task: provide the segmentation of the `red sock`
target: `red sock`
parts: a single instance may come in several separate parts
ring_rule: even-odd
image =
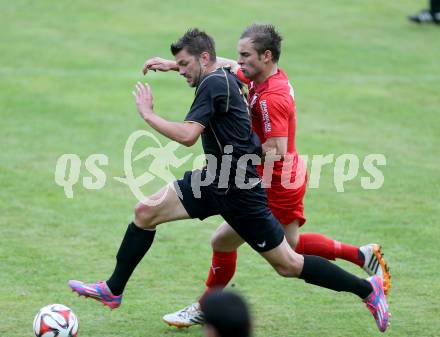
[[[334,260],[337,258],[343,259],[362,267],[364,262],[360,256],[358,247],[352,246],[329,238],[319,233],[303,233],[299,235],[299,239],[295,249],[296,252],[300,254],[314,255],[322,257],[328,260]]]
[[[336,258],[335,244],[334,240],[330,239],[323,235],[318,233],[301,233],[297,244],[295,248],[295,251],[300,254],[313,255],[319,256],[324,258],[328,260],[335,260]]]
[[[216,288],[225,288],[234,275],[236,267],[237,251],[227,252],[219,252],[213,251],[212,262],[208,275],[206,283],[206,287],[205,291],[199,300],[200,304],[209,292]]]
[[[359,267],[363,267],[364,263],[364,259],[362,254],[360,254],[360,252],[359,247],[343,243],[337,241],[333,241],[335,242],[335,246],[336,258],[340,258],[358,265]]]

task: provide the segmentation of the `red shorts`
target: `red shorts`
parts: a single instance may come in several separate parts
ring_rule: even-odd
[[[305,176],[304,182],[298,189],[287,189],[279,184],[273,184],[270,188],[266,188],[266,193],[268,197],[268,205],[274,215],[282,225],[287,225],[291,223],[295,220],[299,220],[299,225],[302,226],[306,221],[304,214],[304,208],[303,199],[306,191],[307,179],[307,175]]]

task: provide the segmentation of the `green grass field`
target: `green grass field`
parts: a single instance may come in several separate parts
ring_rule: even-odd
[[[440,27],[410,25],[405,16],[422,8],[428,2],[404,0],[356,2],[344,0],[250,2],[222,1],[77,1],[19,0],[0,3],[0,128],[1,133],[0,174],[0,337],[32,336],[32,319],[41,306],[60,302],[72,308],[80,319],[80,337],[113,337],[202,336],[201,327],[182,330],[171,329],[161,322],[162,315],[193,302],[202,289],[210,262],[210,236],[221,219],[183,221],[161,227],[154,246],[135,272],[126,290],[123,307],[112,312],[95,302],[76,297],[68,291],[67,282],[70,278],[92,281],[108,277],[113,269],[115,255],[136,201],[128,187],[112,178],[124,176],[123,149],[128,136],[135,130],[147,128],[137,114],[131,93],[134,83],[142,79],[140,70],[145,58],[153,56],[171,57],[168,46],[190,27],[201,27],[215,37],[218,55],[234,58],[239,34],[252,21],[273,22],[285,37],[280,64],[289,75],[296,91],[298,128],[297,143],[301,154],[354,153],[362,160],[369,152],[386,155],[387,165],[382,168],[385,180],[381,190],[363,190],[360,184],[361,171],[357,178],[345,184],[345,193],[337,193],[333,181],[333,166],[323,167],[320,188],[309,189],[306,200],[307,231],[318,231],[339,240],[359,245],[371,242],[381,242],[393,272],[393,287],[389,300],[393,316],[389,336],[438,336],[440,307],[438,274],[439,210],[440,83]],[[354,295],[336,293],[308,285],[301,281],[281,278],[251,249],[243,247],[240,251],[237,273],[232,283],[249,301],[255,316],[255,337],[320,336],[379,336],[372,317]],[[73,187],[74,199],[68,199],[54,180],[56,160],[64,153],[76,153],[83,162],[92,153],[102,153],[108,156],[109,164],[103,168],[108,178],[104,188],[94,191],[85,189],[80,182]],[[156,112],[173,120],[180,120],[185,116],[194,93],[176,73],[153,73],[147,79],[154,89]],[[144,187],[147,194],[155,191],[164,183],[158,179]],[[363,271],[345,262],[337,263],[360,276],[364,276]],[[195,149],[178,149],[179,156],[202,151],[199,144]],[[173,172],[178,176],[190,166],[184,166]],[[83,164],[81,178],[89,175]]]

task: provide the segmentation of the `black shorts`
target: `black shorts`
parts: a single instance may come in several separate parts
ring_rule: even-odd
[[[200,195],[194,195],[191,183],[191,178],[193,174],[200,174],[199,170],[193,172],[189,171],[185,173],[182,179],[175,181],[177,191],[184,207],[191,218],[198,218],[201,220],[214,215],[221,215],[228,224],[255,250],[259,252],[264,252],[272,249],[276,247],[283,241],[284,235],[284,231],[281,225],[271,212],[267,205],[267,198],[265,190],[259,184],[250,189],[242,189],[232,188],[227,191],[218,189],[216,185],[200,186]]]

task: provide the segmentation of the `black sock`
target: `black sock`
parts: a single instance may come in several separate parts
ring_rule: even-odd
[[[302,272],[299,278],[303,279],[305,282],[340,292],[341,291],[350,292],[357,295],[362,299],[364,299],[371,293],[373,289],[370,283],[367,281],[347,272],[341,268],[325,259],[317,256],[304,255],[304,264]]]
[[[152,245],[156,231],[154,230],[144,230],[138,227],[134,223],[130,223],[123,239],[116,257],[117,263],[114,272],[108,281],[107,279],[107,284],[111,291],[115,296],[122,294],[127,283],[130,277],[137,265],[142,259]]]

